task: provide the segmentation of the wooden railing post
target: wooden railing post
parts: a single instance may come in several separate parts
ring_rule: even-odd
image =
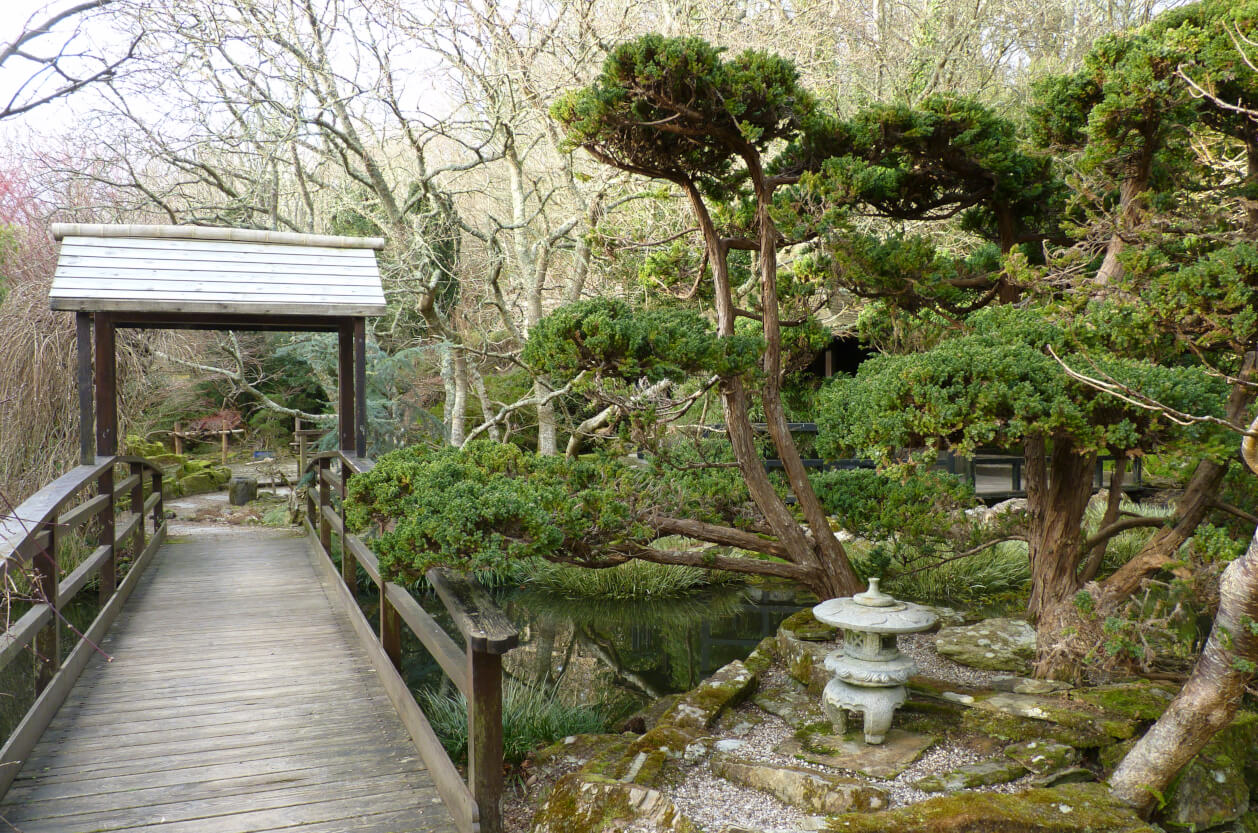
[[[394,667],[400,671],[402,667],[401,654],[401,619],[396,609],[387,596],[386,589],[386,583],[382,577],[379,584],[379,633],[382,646]]]
[[[342,579],[353,596],[357,597],[358,593],[357,580],[357,563],[353,554],[345,544],[344,538],[346,534],[345,515],[345,498],[348,493],[348,486],[352,473],[351,468],[342,456],[340,460],[341,494],[340,516],[343,540],[342,541],[341,567]],[[382,591],[381,595],[382,615],[384,602]]]
[[[97,494],[107,496],[106,504],[98,516],[100,535],[98,546],[108,546],[109,554],[102,564],[99,573],[99,600],[103,606],[112,596],[116,587],[117,565],[117,549],[115,541],[114,469],[112,465],[102,472],[98,481]]]
[[[42,693],[60,666],[60,619],[59,612],[60,606],[58,590],[59,580],[57,560],[57,538],[55,525],[48,524],[43,534],[43,544],[35,553],[32,562],[36,592],[40,600],[49,604],[53,614],[48,623],[40,629],[34,640],[34,650],[36,666],[35,683],[35,695]]]
[[[145,542],[144,517],[144,465],[133,461],[130,465],[130,473],[136,481],[130,492],[130,511],[139,518],[135,528],[134,547],[135,558],[143,551]]]
[[[159,469],[152,470],[151,481],[152,493],[158,495],[153,511],[152,519],[154,526],[154,535],[158,531],[164,519],[163,472]]]
[[[501,695],[502,691],[502,655],[484,652],[468,645],[468,676],[471,692],[468,702],[468,777],[469,789],[480,810],[480,833],[502,833],[501,801],[503,790],[503,739]]]
[[[332,552],[331,541],[331,525],[322,510],[324,506],[331,506],[330,495],[330,489],[325,475],[330,463],[329,458],[322,458],[318,460],[316,469],[318,493],[318,504],[319,508],[318,517],[319,540],[324,552],[330,557]]]

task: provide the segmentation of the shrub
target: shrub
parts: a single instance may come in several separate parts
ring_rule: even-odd
[[[504,761],[518,763],[534,750],[570,735],[604,732],[611,718],[598,706],[570,705],[562,702],[555,690],[534,688],[507,679],[503,693],[503,743]],[[428,691],[422,697],[424,711],[446,750],[454,760],[465,760],[467,751],[467,709],[464,695],[450,696]]]

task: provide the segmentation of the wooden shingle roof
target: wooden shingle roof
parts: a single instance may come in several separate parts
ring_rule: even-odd
[[[382,238],[339,237],[241,229],[183,226],[53,224],[52,233],[62,244],[50,295],[52,309],[91,312],[198,313],[275,316],[373,316],[385,313],[385,300],[374,252],[385,244]]]

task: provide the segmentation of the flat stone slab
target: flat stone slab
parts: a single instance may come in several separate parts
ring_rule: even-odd
[[[1028,770],[1019,763],[1009,758],[1001,756],[989,760],[962,766],[946,773],[928,775],[914,782],[915,787],[926,792],[951,792],[983,786],[1008,783],[1026,774]]]
[[[804,686],[790,677],[784,683],[767,687],[762,683],[761,688],[752,696],[751,701],[764,711],[777,716],[795,728],[808,725],[827,722],[818,699],[810,694]]]
[[[1079,762],[1080,754],[1076,749],[1067,745],[1047,740],[1033,740],[1007,746],[1004,751],[1006,756],[1016,761],[1038,776],[1072,766]]]
[[[942,628],[936,638],[935,647],[938,653],[961,664],[981,669],[1012,672],[1024,675],[1030,673],[1036,645],[1035,632],[1031,625],[1022,620],[1007,618],[992,618],[974,625]]]
[[[800,767],[770,765],[717,752],[710,762],[712,773],[730,782],[771,794],[783,802],[809,813],[832,814],[853,811],[876,811],[886,809],[889,803],[887,791],[858,779],[834,775]]]
[[[1138,728],[1138,722],[1130,719],[1103,714],[1100,710],[1062,698],[1004,692],[985,697],[976,697],[971,704],[974,708],[1055,723],[1068,728],[1081,730],[1098,729],[1105,734],[1118,739],[1126,739],[1135,735]]]
[[[897,776],[911,765],[921,754],[935,743],[935,737],[892,728],[882,744],[870,745],[859,739],[848,740],[842,736],[818,735],[810,738],[807,747],[796,738],[789,738],[774,749],[780,754],[790,755],[815,764],[853,771],[875,778],[890,779]]]

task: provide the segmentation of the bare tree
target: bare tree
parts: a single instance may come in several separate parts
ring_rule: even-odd
[[[132,36],[128,46],[112,55],[99,54],[84,35],[85,28],[114,0],[88,0],[59,8],[54,3],[28,18],[12,41],[0,44],[0,68],[19,73],[21,79],[0,100],[0,120],[16,117],[47,103],[70,95],[92,84],[114,79],[124,64],[132,58],[143,37],[141,33]]]

